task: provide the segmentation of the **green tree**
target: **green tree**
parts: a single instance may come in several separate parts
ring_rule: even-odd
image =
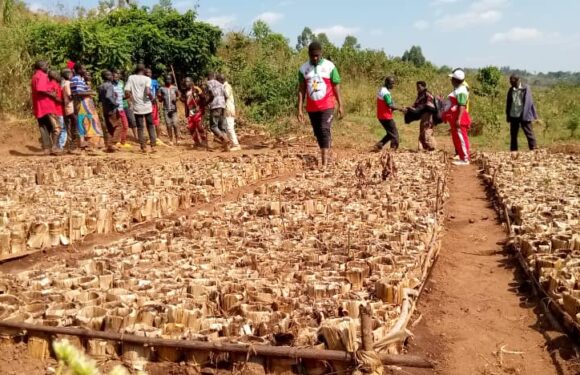
[[[196,20],[196,13],[191,11],[181,14],[174,9],[154,11],[149,11],[145,8],[129,7],[131,8],[116,9],[103,16],[77,19],[67,23],[48,20],[34,24],[29,31],[28,50],[32,56],[41,56],[56,66],[61,65],[69,59],[83,63],[93,70],[116,68],[130,69],[135,62],[142,62],[150,66],[157,73],[162,73],[173,67],[178,77],[189,75],[197,78],[216,66],[218,62],[215,56],[222,35],[219,28]]]
[[[170,11],[174,9],[172,0],[159,0],[159,3],[153,6],[152,10],[153,12],[160,11]]]
[[[499,85],[503,75],[500,69],[494,66],[489,66],[479,70],[477,77],[477,79],[481,86],[481,93],[486,96],[491,96],[496,98],[499,93]]]
[[[324,48],[326,46],[332,45],[326,33],[320,33],[316,35],[315,40],[322,44]]]
[[[268,36],[272,34],[272,30],[268,24],[262,20],[259,20],[255,21],[252,27],[252,36],[258,40],[263,40],[267,38]]]
[[[343,49],[358,50],[362,47],[361,46],[358,42],[358,39],[354,36],[348,35],[345,39],[342,47]]]
[[[315,36],[311,29],[309,27],[305,27],[301,34],[298,36],[297,41],[296,49],[299,51],[303,49],[308,47],[311,42],[315,40]]]
[[[478,105],[478,109],[476,117],[479,121],[479,126],[474,126],[472,130],[481,133],[485,132],[485,128],[490,128],[496,135],[500,132],[502,121],[501,122],[502,112],[496,103],[499,95],[499,87],[503,74],[499,68],[493,66],[489,66],[478,70],[477,79],[480,87],[474,88],[474,93],[480,97]]]
[[[425,65],[427,61],[423,54],[422,50],[420,46],[412,46],[409,50],[405,51],[402,57],[402,61],[410,63],[417,67],[421,67]]]

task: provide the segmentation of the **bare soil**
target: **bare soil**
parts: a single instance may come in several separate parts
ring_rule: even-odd
[[[415,336],[410,349],[412,353],[426,355],[435,360],[437,365],[434,371],[412,371],[413,374],[495,374],[558,375],[579,374],[576,348],[565,335],[553,327],[541,308],[540,301],[534,296],[532,288],[520,272],[516,263],[504,249],[506,238],[505,230],[500,223],[483,186],[477,175],[476,166],[452,169],[449,185],[451,198],[447,203],[446,232],[443,239],[441,252],[423,296],[420,301],[419,310],[423,317],[415,329]]]

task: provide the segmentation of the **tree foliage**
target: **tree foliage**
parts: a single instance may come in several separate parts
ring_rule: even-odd
[[[474,88],[474,92],[477,96],[476,100],[477,104],[475,107],[478,115],[475,122],[475,126],[473,126],[472,131],[475,135],[479,135],[490,129],[493,134],[498,134],[501,129],[503,110],[497,105],[505,102],[496,100],[500,93],[500,87],[503,76],[499,68],[493,66],[489,66],[479,70],[476,76],[479,86]]]
[[[179,76],[190,75],[198,77],[217,64],[215,56],[221,37],[221,32],[218,28],[196,20],[196,13],[192,11],[181,14],[171,7],[170,1],[152,11],[142,8],[132,7],[112,10],[105,15],[91,18],[79,19],[66,23],[51,21],[37,23],[31,27],[29,48],[32,55],[41,56],[57,66],[61,66],[69,59],[82,63],[95,70],[118,68],[130,69],[135,62],[142,62],[151,67],[157,74],[166,71],[172,66]]]
[[[282,35],[273,32],[267,24],[257,20],[249,36],[243,33],[233,32],[226,35],[220,52],[220,56],[223,62],[223,68],[229,80],[236,89],[241,111],[250,119],[257,122],[271,121],[273,118],[288,115],[295,105],[295,91],[298,67],[288,63],[293,59],[295,52],[290,48],[288,40]]]
[[[488,66],[479,70],[477,77],[477,79],[481,86],[481,94],[488,96],[497,96],[499,93],[499,85],[503,75],[500,69],[496,67],[492,66]]]
[[[359,50],[361,47],[360,43],[359,43],[357,38],[353,36],[350,35],[345,38],[342,48],[344,49]]]
[[[316,38],[313,32],[309,27],[305,27],[301,34],[297,37],[297,43],[296,48],[299,52],[300,51],[305,48],[307,48],[310,43],[316,39]]]
[[[417,67],[421,67],[425,65],[427,61],[423,54],[422,50],[420,46],[412,46],[409,50],[405,51],[402,57],[402,61],[411,63],[412,64]]]

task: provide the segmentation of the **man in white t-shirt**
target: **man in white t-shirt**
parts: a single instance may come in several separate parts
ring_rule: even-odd
[[[152,113],[153,109],[152,105],[153,95],[151,91],[151,79],[144,74],[146,69],[143,64],[138,64],[133,75],[129,76],[124,89],[130,106],[132,107],[136,122],[138,136],[142,152],[146,152],[146,143],[144,133],[144,123],[146,123],[147,129],[149,135],[151,147],[151,152],[155,152],[156,140],[156,131],[153,122]]]
[[[232,148],[231,146],[230,151],[240,151],[241,149],[235,129],[235,122],[236,110],[233,89],[230,83],[229,83],[224,75],[220,73],[216,76],[218,81],[223,84],[226,96],[225,109],[224,114],[226,125],[226,130],[229,138],[232,143]]]

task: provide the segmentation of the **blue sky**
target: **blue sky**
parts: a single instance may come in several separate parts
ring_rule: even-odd
[[[336,43],[341,44],[345,36],[350,34],[356,36],[363,47],[381,49],[391,55],[400,55],[412,45],[420,45],[428,59],[438,65],[448,65],[454,67],[478,67],[487,65],[508,66],[535,71],[554,71],[563,70],[580,71],[580,29],[576,24],[580,8],[580,0],[357,0],[199,0],[199,17],[226,30],[249,30],[254,20],[263,19],[276,31],[288,37],[293,47],[297,37],[306,25],[319,32],[325,32]],[[80,4],[86,7],[97,5],[98,0],[26,0],[31,8],[54,10],[55,4],[62,3],[67,11]],[[173,0],[174,5],[180,12],[192,7],[198,1],[186,0]],[[157,0],[140,0],[138,4],[147,5],[156,4]]]

